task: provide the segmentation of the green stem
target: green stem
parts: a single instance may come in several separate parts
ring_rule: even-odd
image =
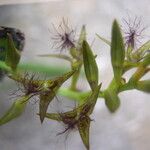
[[[53,76],[63,74],[69,70],[69,68],[58,66],[52,65],[54,66],[50,65],[41,64],[34,62],[35,63],[30,62],[28,63],[20,63],[18,66],[18,70],[24,71],[26,70],[34,72],[42,73]]]
[[[138,62],[132,62],[126,61],[125,60],[124,64],[123,68],[124,66],[123,73],[124,73],[133,68],[137,67],[142,63]]]
[[[58,90],[58,94],[62,96],[69,98],[67,99],[75,100],[79,102],[85,101],[83,100],[91,94],[91,91],[86,92],[74,91],[70,89],[66,88],[61,88]],[[104,96],[104,94],[101,90],[99,93],[99,98],[103,98]]]
[[[118,93],[129,90],[135,89],[134,85],[128,82],[129,83],[127,83],[123,85],[119,88]]]
[[[62,96],[67,97],[69,99],[75,100],[79,102],[80,102],[86,97],[90,94],[90,90],[89,92],[82,92],[82,93],[78,91],[74,91],[70,89],[66,88],[61,88],[58,90],[58,94]]]
[[[139,80],[145,75],[146,71],[146,67],[142,66],[139,66],[136,71],[132,76],[129,81],[130,82],[137,82]]]

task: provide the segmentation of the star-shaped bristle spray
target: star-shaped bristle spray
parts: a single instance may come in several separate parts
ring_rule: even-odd
[[[90,116],[93,111],[95,105],[97,101],[99,92],[101,85],[100,85],[95,88],[95,89],[84,101],[84,103],[79,106],[71,111],[66,112],[62,113],[47,113],[45,117],[56,121],[63,122],[66,126],[65,130],[59,133],[58,134],[58,135],[62,134],[71,129],[77,128],[81,137],[82,141],[86,148],[88,150],[90,149],[89,138],[89,132],[91,119]]]
[[[54,78],[56,79],[46,80],[40,80],[34,79],[34,76],[29,77],[28,75],[23,76],[19,74],[14,76],[12,75],[9,76],[10,78],[16,81],[22,85],[23,89],[21,89],[24,95],[31,95],[31,97],[35,96],[39,96],[40,101],[39,104],[39,112],[41,123],[43,123],[48,107],[50,103],[54,98],[56,95],[57,91],[64,82],[68,79],[74,74],[75,70],[73,70],[59,77]]]

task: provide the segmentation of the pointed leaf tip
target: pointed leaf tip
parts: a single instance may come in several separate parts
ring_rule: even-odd
[[[15,101],[11,107],[9,109],[4,115],[1,119],[0,117],[0,126],[7,123],[12,120],[20,116],[24,111],[29,98],[28,96],[24,96],[20,99]]]
[[[78,128],[82,141],[86,148],[88,150],[90,149],[89,139],[90,125],[91,119],[90,118],[86,116],[87,117],[82,117],[81,121],[80,119],[78,123]]]
[[[21,56],[19,51],[17,50],[15,46],[11,35],[9,34],[7,34],[8,40],[8,48],[6,52],[6,56],[5,63],[9,66],[10,66],[12,70],[15,70],[20,60],[20,56]]]
[[[111,46],[111,61],[113,69],[115,79],[118,84],[120,84],[121,80],[122,73],[123,69],[123,65],[125,57],[125,48],[123,38],[121,32],[121,30],[117,21],[118,20],[114,20],[112,27],[112,31]]]
[[[96,62],[95,57],[89,45],[86,41],[83,41],[83,59],[85,74],[91,88],[92,90],[96,89],[94,88],[97,87],[98,83],[98,67]]]

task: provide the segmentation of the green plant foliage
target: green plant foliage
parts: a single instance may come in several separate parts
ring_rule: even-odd
[[[58,54],[41,54],[40,57],[54,58],[67,60],[70,64],[70,68],[60,67],[52,66],[48,66],[31,63],[23,64],[18,64],[21,56],[13,37],[9,33],[5,39],[0,38],[0,46],[5,46],[5,53],[0,50],[0,75],[2,75],[1,69],[4,73],[7,72],[7,76],[18,83],[22,96],[14,102],[10,109],[8,110],[0,120],[0,126],[20,116],[24,111],[28,102],[29,102],[32,97],[38,97],[39,99],[38,103],[39,109],[38,115],[42,124],[45,118],[60,122],[61,122],[66,126],[65,130],[57,134],[57,136],[75,128],[78,130],[82,141],[86,149],[90,150],[90,126],[92,121],[90,117],[92,114],[98,99],[101,98],[105,100],[106,106],[110,113],[116,112],[121,104],[121,97],[119,97],[119,93],[125,91],[135,89],[139,90],[143,92],[150,93],[150,80],[148,79],[142,80],[140,79],[150,71],[150,54],[149,52],[150,44],[149,40],[138,48],[135,47],[136,38],[132,39],[132,41],[123,39],[124,36],[119,26],[118,22],[114,20],[112,25],[111,42],[97,34],[97,37],[105,43],[110,46],[111,62],[114,76],[111,81],[105,89],[101,90],[102,83],[99,85],[99,74],[98,65],[96,61],[96,56],[86,39],[87,33],[85,25],[82,26],[78,38],[74,37],[74,29],[71,29],[65,21],[64,18],[62,22],[56,29],[56,33],[53,37],[54,43],[61,52],[64,49],[69,51],[65,54],[60,53]],[[77,107],[70,110],[70,111],[58,113],[48,113],[47,111],[56,94],[65,97],[69,100],[73,100],[77,102]],[[85,80],[90,84],[90,90],[87,91],[79,88],[78,82],[80,78],[80,75],[85,75]],[[44,79],[42,80],[34,77],[37,72],[49,75],[48,79]],[[135,67],[136,69],[129,78],[129,80],[126,79],[126,72]],[[64,87],[62,83],[71,78],[71,82]],[[22,73],[28,66],[27,73]],[[30,76],[29,70],[32,74]]]
[[[114,77],[117,83],[120,84],[121,80],[121,78],[123,71],[123,67],[125,56],[125,49],[123,40],[120,28],[118,22],[115,20],[114,20],[112,28],[112,32],[111,47],[111,60],[113,68],[114,73]]]
[[[87,117],[81,117],[83,118],[79,120],[78,125],[79,132],[83,142],[87,150],[91,149],[90,148],[89,141],[89,132],[91,119],[90,118],[86,116]]]
[[[95,105],[97,101],[99,92],[101,85],[101,83],[99,86],[95,87],[95,89],[86,99],[85,97],[84,103],[80,105],[76,108],[71,111],[70,111],[63,113],[58,114],[56,113],[46,113],[45,117],[56,121],[61,121],[68,126],[64,132],[61,133],[64,133],[71,128],[75,126],[77,126],[79,132],[84,145],[85,145],[86,149],[89,150],[90,145],[89,144],[89,135],[90,123],[91,121],[90,116],[93,111]]]
[[[28,96],[23,96],[18,100],[16,100],[6,113],[4,115],[1,119],[0,117],[0,126],[7,123],[12,120],[20,116],[21,116],[24,111],[26,107],[26,105],[30,97]]]
[[[83,60],[84,66],[86,77],[92,90],[96,89],[95,88],[98,84],[98,68],[95,60],[95,56],[94,56],[92,51],[89,45],[85,40],[83,43]]]
[[[8,34],[8,48],[6,52],[6,56],[5,63],[13,69],[11,70],[15,70],[19,62],[20,58],[20,52],[16,49],[14,44],[13,41],[13,40],[10,34]]]

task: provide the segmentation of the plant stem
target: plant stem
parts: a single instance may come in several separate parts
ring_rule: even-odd
[[[61,88],[58,90],[58,94],[62,96],[69,98],[67,99],[75,100],[79,102],[85,101],[83,100],[91,94],[91,91],[85,92],[74,91],[70,89],[66,88]],[[101,90],[99,93],[99,98],[103,98],[104,96],[103,92]]]
[[[69,68],[58,66],[52,65],[54,66],[50,65],[41,64],[34,62],[35,63],[30,62],[28,63],[20,63],[18,66],[18,70],[26,70],[34,72],[42,73],[53,76],[63,74],[69,70]]]

